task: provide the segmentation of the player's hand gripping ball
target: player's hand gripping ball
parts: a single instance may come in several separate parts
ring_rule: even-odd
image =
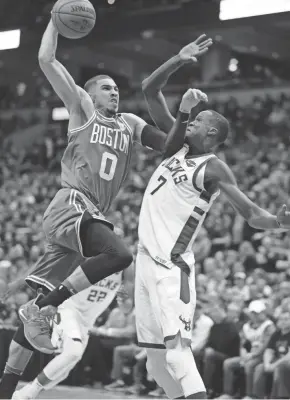
[[[94,8],[92,4],[87,0],[58,0],[54,6],[51,13],[53,22],[59,34],[69,39],[76,39],[81,38],[87,35],[93,28],[95,24],[96,18],[96,13]]]

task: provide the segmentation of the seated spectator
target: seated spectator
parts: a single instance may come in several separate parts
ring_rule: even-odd
[[[246,283],[246,274],[243,272],[236,272],[234,275],[234,284],[233,288],[236,289],[236,292],[239,293],[245,302],[249,300],[250,298],[250,294],[249,287]]]
[[[254,376],[254,382],[253,393],[256,398],[265,398],[268,394],[269,385],[267,385],[269,378],[273,380],[272,389],[270,397],[273,398],[283,398],[290,399],[290,355],[289,351],[290,347],[290,311],[285,311],[280,314],[277,324],[278,330],[273,333],[268,344],[263,357],[263,362],[256,368]]]
[[[103,387],[107,390],[119,391],[122,390],[135,395],[139,395],[143,392],[145,388],[142,382],[145,373],[147,356],[146,355],[146,349],[140,349],[137,344],[133,343],[132,344],[120,346],[115,347],[113,355],[113,367],[111,375],[113,382],[110,384]],[[124,371],[125,367],[133,367],[133,386],[127,387],[123,379]]]
[[[242,311],[242,307],[237,303],[233,301],[232,303],[228,304],[227,309],[227,316],[229,320],[235,323],[238,330],[240,332],[241,329],[245,322],[245,316]]]
[[[204,352],[203,365],[203,376],[204,382],[210,396],[219,395],[222,391],[222,378],[223,364],[226,359],[237,356],[239,355],[240,339],[239,334],[235,323],[229,320],[225,311],[221,306],[215,305],[208,309],[207,313],[214,322],[214,324],[211,328]]]
[[[85,364],[99,374],[96,380],[99,379],[105,385],[111,383],[110,373],[112,365],[113,351],[116,346],[125,345],[129,345],[135,342],[136,338],[135,313],[132,300],[132,299],[128,298],[123,301],[118,302],[118,306],[112,310],[105,324],[99,327],[92,328],[90,332],[91,336],[84,356],[86,361]]]
[[[194,318],[194,321],[192,331],[192,342],[191,347],[198,369],[200,369],[203,356],[204,349],[208,340],[211,328],[214,323],[211,318],[204,313],[202,305],[199,301],[197,301]]]
[[[264,302],[260,300],[256,300],[251,302],[248,309],[250,321],[244,324],[241,332],[242,344],[240,351],[240,356],[229,358],[223,363],[223,386],[224,394],[219,398],[231,398],[236,394],[235,379],[238,372],[243,371],[245,374],[246,386],[245,390],[246,396],[252,397],[253,393],[253,376],[256,368],[262,361],[264,351],[272,334],[275,330],[274,323],[266,316],[266,306]]]

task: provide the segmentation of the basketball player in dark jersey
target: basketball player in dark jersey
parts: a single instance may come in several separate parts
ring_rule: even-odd
[[[118,192],[128,171],[134,141],[158,151],[162,151],[167,135],[133,114],[118,114],[119,94],[117,84],[108,76],[101,75],[90,79],[85,85],[84,89],[76,85],[73,78],[65,68],[55,57],[58,34],[51,20],[44,34],[39,52],[39,60],[41,68],[54,89],[65,105],[70,115],[68,130],[68,144],[61,163],[62,171],[61,176],[62,186],[44,214],[43,225],[47,240],[46,252],[28,275],[26,281],[33,288],[42,287],[47,295],[38,297],[20,308],[19,314],[23,323],[17,332],[10,347],[9,357],[0,387],[0,398],[8,398],[13,391],[31,355],[31,351],[35,348],[45,353],[55,352],[50,340],[49,318],[53,317],[57,307],[65,300],[110,275],[128,267],[132,261],[132,256],[121,240],[114,234],[112,224],[106,220],[103,214],[107,211]],[[212,44],[211,40],[197,40],[197,51],[194,55],[199,56]]]

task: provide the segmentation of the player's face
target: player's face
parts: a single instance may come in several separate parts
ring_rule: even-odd
[[[211,119],[211,113],[208,111],[203,111],[198,114],[194,120],[190,121],[187,126],[186,133],[186,142],[191,145],[201,150],[203,150],[209,145],[212,140],[209,136],[209,132],[212,128]]]
[[[95,101],[97,108],[104,109],[108,111],[114,115],[118,110],[119,102],[119,92],[118,88],[116,84],[113,80],[108,78],[109,79],[104,79],[97,82],[96,86]]]

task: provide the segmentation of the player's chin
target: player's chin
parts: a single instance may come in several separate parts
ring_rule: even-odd
[[[120,105],[116,102],[111,101],[108,106],[108,110],[113,113],[116,113],[118,110],[118,105]]]

